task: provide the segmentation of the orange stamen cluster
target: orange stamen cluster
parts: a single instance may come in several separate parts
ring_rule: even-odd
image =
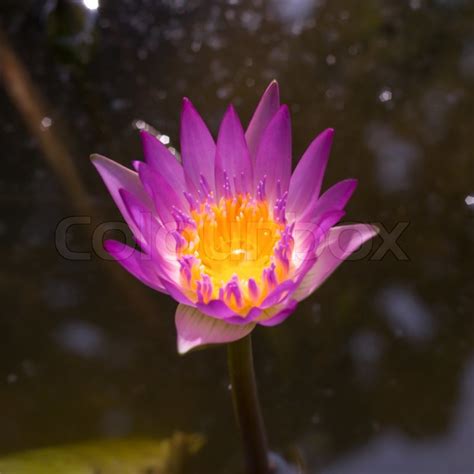
[[[292,228],[271,208],[266,200],[254,199],[248,194],[238,194],[232,197],[223,197],[218,202],[207,200],[196,205],[185,219],[181,216],[178,223],[177,252],[181,268],[180,272],[183,286],[191,299],[196,302],[205,303],[215,299],[223,300],[236,314],[245,316],[251,308],[260,304],[274,287],[288,278],[291,267],[291,256],[293,248]]]

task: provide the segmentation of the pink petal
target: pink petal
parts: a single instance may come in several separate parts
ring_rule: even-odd
[[[98,171],[118,208],[127,223],[136,237],[141,240],[140,228],[138,229],[130,215],[120,195],[120,189],[125,189],[135,196],[142,202],[144,207],[151,210],[153,206],[150,199],[146,193],[138,177],[137,173],[103,156],[95,154],[91,158],[94,165]]]
[[[340,210],[344,209],[347,203],[353,194],[357,186],[357,180],[353,179],[348,179],[337,183],[322,194],[319,198],[315,200],[307,207],[305,212],[300,218],[304,221],[308,220],[313,221],[320,215],[324,214],[331,210],[335,209]]]
[[[221,300],[212,300],[207,303],[197,303],[196,306],[203,314],[220,319],[224,319],[226,318],[233,317],[235,313]]]
[[[247,314],[243,317],[239,315],[235,315],[228,317],[224,318],[224,321],[230,324],[245,325],[256,320],[260,315],[262,313],[262,309],[257,307],[252,307]]]
[[[288,298],[293,292],[296,288],[295,283],[291,280],[286,280],[274,288],[262,302],[259,306],[259,308],[264,309],[280,304],[284,300]]]
[[[330,230],[326,238],[318,248],[316,253],[317,257],[316,262],[304,277],[298,289],[293,293],[292,298],[300,301],[308,296],[313,292],[335,271],[337,267],[365,242],[374,237],[379,231],[375,228],[367,224],[357,224],[335,227]]]
[[[217,143],[215,169],[216,190],[218,197],[224,194],[225,172],[230,182],[231,188],[237,192],[252,192],[253,172],[250,156],[245,139],[243,130],[238,116],[232,104],[227,110],[220,127]]]
[[[293,234],[294,235],[295,243],[293,258],[295,262],[302,262],[305,266],[309,260],[313,261],[315,251],[323,238],[330,228],[337,224],[341,220],[345,213],[344,211],[338,210],[332,210],[320,215],[316,216],[316,220],[307,222],[300,221],[296,222]]]
[[[119,194],[134,225],[139,231],[139,235],[134,235],[135,238],[145,250],[149,253],[149,238],[152,231],[151,227],[154,221],[156,222],[156,226],[161,227],[157,221],[153,212],[148,208],[144,207],[140,200],[127,190],[123,188],[119,190]]]
[[[291,125],[288,107],[284,104],[273,118],[263,134],[257,153],[255,172],[255,184],[266,177],[265,182],[266,195],[272,202],[277,196],[278,180],[280,183],[280,188],[282,193],[288,190],[291,171]]]
[[[270,84],[265,91],[253,115],[246,132],[245,135],[251,157],[255,163],[258,147],[264,131],[273,117],[277,112],[280,106],[279,89],[278,83],[274,80]]]
[[[162,275],[172,279],[176,277],[179,266],[177,261],[175,249],[176,247],[175,240],[169,233],[169,231],[159,224],[156,216],[147,209],[142,206],[141,202],[136,199],[132,194],[127,191],[122,189],[120,193],[129,213],[132,217],[133,221],[140,230],[143,240],[139,243],[145,251],[147,255],[153,259],[161,270]]]
[[[160,278],[160,280],[167,292],[173,299],[179,303],[190,306],[194,306],[194,304],[183,292],[179,284],[175,282],[165,278]]]
[[[215,190],[214,172],[215,166],[215,155],[216,149],[214,141],[206,125],[190,101],[184,98],[181,119],[181,130],[180,135],[181,151],[184,169],[187,182],[191,190],[196,190],[200,189],[201,176],[203,176],[212,190]]]
[[[147,192],[153,199],[156,211],[163,225],[169,228],[174,228],[175,224],[175,220],[173,216],[173,207],[179,209],[183,209],[187,208],[187,204],[182,193],[171,185],[162,174],[154,170],[148,165],[144,163],[139,163],[138,168],[139,176]]]
[[[241,339],[251,332],[256,325],[253,323],[246,325],[232,325],[215,318],[207,316],[195,308],[181,304],[177,308],[175,320],[178,336],[177,340],[178,350],[179,354],[184,354],[192,349],[202,345],[226,343]]]
[[[104,242],[104,249],[125,269],[136,278],[148,286],[160,292],[167,293],[157,274],[151,257],[136,250],[120,242],[112,240],[108,240]]]
[[[184,191],[186,188],[184,173],[183,168],[175,156],[173,156],[166,146],[162,143],[154,136],[148,132],[143,130],[141,133],[141,139],[146,161],[152,168],[160,173],[173,188]]]
[[[316,200],[319,195],[333,139],[334,129],[327,129],[315,138],[303,155],[298,164],[291,178],[290,182],[287,206],[288,215],[294,214],[296,217],[301,216],[312,200]]]
[[[297,306],[298,302],[292,299],[288,303],[284,305],[280,305],[280,308],[272,316],[268,318],[258,322],[259,325],[271,327],[280,324],[290,316],[295,310]]]

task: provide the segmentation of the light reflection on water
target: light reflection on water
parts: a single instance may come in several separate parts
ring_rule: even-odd
[[[369,123],[367,127],[366,134],[368,147],[374,154],[376,158],[376,170],[380,192],[400,192],[408,189],[414,185],[414,169],[420,158],[420,153],[418,147],[402,137],[396,135],[395,131],[383,123]]]
[[[426,304],[412,291],[402,286],[393,285],[382,289],[376,296],[376,305],[383,316],[396,335],[400,337],[405,337],[411,341],[420,343],[432,339],[434,332],[434,324],[433,319]]]
[[[453,473],[459,474],[472,472],[474,468],[474,458],[472,450],[472,442],[474,438],[474,360],[470,360],[461,380],[460,398],[447,433],[424,440],[415,440],[396,430],[392,429],[385,430],[367,445],[345,456],[339,461],[322,471],[314,471],[324,474],[379,474],[422,473],[438,474]]]
[[[53,109],[40,123],[45,130],[58,130],[72,150],[78,170],[93,197],[97,218],[120,219],[87,158],[91,152],[100,152],[126,164],[140,156],[137,128],[150,124],[162,133],[162,140],[177,145],[180,97],[190,96],[215,133],[228,100],[234,102],[245,123],[267,81],[277,78],[293,116],[295,161],[315,133],[331,125],[337,129],[326,183],[353,176],[359,178],[359,187],[348,209],[348,220],[381,222],[390,230],[399,222],[411,223],[398,242],[409,259],[398,262],[390,252],[381,260],[348,261],[286,324],[254,335],[261,396],[274,451],[299,454],[310,472],[381,474],[457,471],[468,467],[468,442],[472,437],[472,367],[473,327],[474,283],[472,277],[474,230],[471,198],[474,188],[472,146],[474,95],[473,37],[474,5],[467,1],[322,1],[194,0],[190,1],[102,0],[98,9],[73,18],[71,31],[57,28],[64,11],[55,8],[56,2],[4,2],[0,21]],[[54,248],[55,227],[73,208],[11,103],[0,95],[3,161],[0,188],[1,285],[3,309],[0,321],[0,452],[107,436],[134,435],[163,436],[177,429],[205,433],[211,446],[195,464],[196,472],[233,472],[240,455],[229,403],[224,351],[203,351],[181,359],[175,354],[174,303],[128,280],[132,289],[151,304],[151,318],[127,300],[96,259],[76,263],[62,259]],[[93,226],[72,231],[70,245],[83,252],[89,249]]]

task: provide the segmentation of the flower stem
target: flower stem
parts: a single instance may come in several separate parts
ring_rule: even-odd
[[[258,397],[253,362],[251,336],[249,335],[228,345],[228,364],[232,390],[233,401],[236,418],[240,429],[245,454],[246,466],[246,474],[269,474],[269,470],[267,439]]]

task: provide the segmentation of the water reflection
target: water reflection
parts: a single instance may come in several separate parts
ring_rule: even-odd
[[[304,27],[309,27],[314,26],[315,22],[314,12],[324,2],[321,0],[294,0],[290,2],[283,0],[272,0],[272,3],[277,16],[286,28],[288,28],[291,33],[297,35],[301,33]]]
[[[64,61],[74,64],[78,63],[84,63],[89,61],[92,47],[94,43],[98,16],[99,0],[53,0],[45,3],[43,12],[45,19],[49,38],[57,53],[62,57]]]
[[[106,347],[106,335],[97,327],[84,321],[76,320],[65,321],[55,330],[55,340],[63,349],[75,355],[86,358],[91,358],[96,357],[102,354]]]
[[[382,289],[376,296],[376,306],[394,332],[399,337],[405,337],[413,342],[421,342],[426,341],[432,338],[434,334],[434,323],[428,307],[415,292],[403,286],[394,285]]]
[[[417,146],[409,140],[398,135],[392,128],[385,124],[377,122],[369,124],[366,129],[366,136],[368,148],[373,152],[376,158],[375,165],[375,169],[378,181],[380,191],[385,192],[398,192],[406,190],[414,185],[415,175],[415,168],[420,158],[420,152]]]
[[[90,10],[97,10],[99,7],[99,0],[83,0],[83,2],[84,6]]]
[[[440,143],[445,137],[447,130],[449,130],[448,125],[451,113],[454,108],[461,100],[464,93],[463,89],[455,89],[451,90],[438,86],[426,89],[421,98],[421,108],[423,115],[423,131],[425,140],[429,143]]]
[[[466,195],[465,201],[466,205],[470,207],[474,206],[474,196],[472,195],[468,195],[467,197]]]
[[[161,436],[177,429],[206,433],[211,447],[194,465],[195,472],[235,473],[240,454],[232,420],[223,350],[204,351],[182,359],[175,355],[173,303],[122,274],[133,297],[116,285],[97,259],[73,263],[56,254],[53,238],[59,220],[74,213],[78,199],[69,200],[43,157],[40,138],[52,133],[69,146],[74,166],[94,200],[94,217],[120,218],[86,157],[95,150],[126,164],[141,156],[137,128],[150,124],[161,132],[162,140],[177,145],[179,134],[179,105],[183,94],[191,97],[215,133],[227,101],[233,101],[245,123],[267,81],[276,78],[281,82],[283,99],[292,110],[295,160],[316,132],[332,125],[337,131],[327,181],[356,176],[361,183],[347,213],[353,220],[381,222],[390,230],[399,222],[411,222],[398,243],[410,259],[401,262],[390,252],[380,261],[349,261],[283,326],[255,333],[257,369],[273,450],[283,453],[299,448],[310,471],[326,466],[334,472],[390,474],[387,458],[393,451],[408,457],[400,472],[420,474],[432,455],[447,472],[455,472],[471,433],[460,417],[469,418],[472,391],[458,407],[459,385],[474,346],[472,262],[474,258],[472,129],[474,102],[472,90],[474,3],[467,1],[384,0],[363,2],[351,0],[285,2],[279,0],[101,1],[99,10],[89,10],[82,0],[43,2],[2,2],[0,22],[52,109],[36,117],[38,132],[32,139],[13,103],[0,93],[0,110],[3,158],[0,180],[0,231],[2,311],[0,318],[0,452],[123,434]],[[92,227],[83,226],[71,235],[71,248],[89,250]],[[55,8],[61,4],[74,4],[76,9]]]
[[[446,435],[424,440],[415,440],[393,429],[385,431],[366,446],[359,450],[352,453],[333,465],[321,471],[313,471],[325,474],[353,474],[357,473],[372,474],[428,473],[433,474],[460,473],[471,473],[474,468],[474,459],[472,455],[472,442],[474,438],[474,360],[471,360],[463,376],[459,403],[456,408],[451,427]]]
[[[353,335],[349,343],[352,359],[353,357],[356,373],[360,380],[361,385],[365,388],[371,387],[379,375],[380,364],[384,349],[385,344],[383,339],[380,335],[373,331],[367,330],[362,330]]]

